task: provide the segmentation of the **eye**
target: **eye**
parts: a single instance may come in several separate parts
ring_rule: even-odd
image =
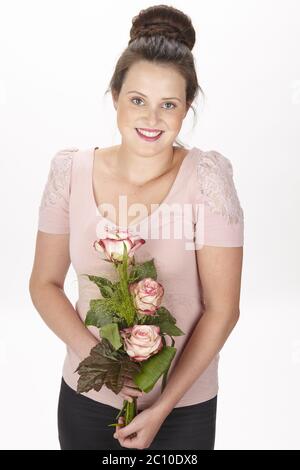
[[[138,100],[142,101],[141,98],[134,98],[131,100],[133,103],[134,100]]]
[[[170,102],[168,102],[164,104],[170,104],[174,107],[172,108],[169,107],[165,109],[175,109],[177,107],[174,103]],[[133,99],[132,97],[131,102],[137,101],[135,100],[140,101],[144,101],[140,98],[136,97],[134,98]]]
[[[169,109],[173,109],[177,107],[174,103],[168,102],[164,104],[170,104],[174,107],[172,108],[167,108]]]

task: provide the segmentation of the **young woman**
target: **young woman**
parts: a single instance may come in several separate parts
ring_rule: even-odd
[[[67,149],[58,151],[52,158],[50,171],[40,205],[35,257],[30,283],[30,291],[33,304],[49,327],[66,344],[67,350],[63,368],[58,407],[58,430],[61,449],[214,449],[217,405],[219,352],[238,320],[243,248],[243,214],[233,180],[233,170],[230,160],[215,150],[204,151],[196,147],[190,149],[173,145],[188,111],[200,89],[191,52],[195,41],[195,32],[189,17],[173,7],[160,5],[143,10],[133,19],[129,44],[117,62],[110,86],[117,115],[117,124],[122,137],[120,144],[109,148]],[[100,296],[98,288],[81,274],[87,273],[109,277],[114,269],[110,263],[100,260],[98,254],[92,247],[99,222],[117,230],[124,228],[145,238],[146,242],[135,254],[137,262],[154,258],[159,278],[165,289],[164,304],[176,318],[178,325],[185,335],[174,338],[177,351],[169,372],[167,385],[161,395],[161,379],[149,393],[141,394],[129,378],[119,396],[104,386],[101,390],[80,394],[76,392],[78,374],[74,372],[80,362],[100,340],[98,329],[84,326],[84,320],[89,307],[89,300]],[[125,398],[138,397],[138,414],[129,425],[114,430],[106,425],[113,422]],[[78,276],[78,299],[74,308],[64,292],[64,280],[71,262]],[[185,228],[193,226],[193,238],[187,229],[181,236],[161,235],[161,229],[177,229],[181,222]],[[173,206],[192,209],[175,213],[162,210]],[[126,208],[120,201],[121,197],[126,199]],[[159,229],[159,237],[150,235]]]

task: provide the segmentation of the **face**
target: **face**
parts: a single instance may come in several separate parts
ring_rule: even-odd
[[[113,98],[114,107],[117,111],[117,122],[119,130],[122,136],[122,142],[127,147],[138,153],[150,152],[161,152],[165,149],[171,147],[181,129],[183,120],[188,110],[186,103],[185,82],[184,78],[172,67],[159,65],[146,61],[140,61],[131,66],[123,83],[119,96]],[[139,135],[136,129],[140,128],[163,131],[158,140],[146,140]]]

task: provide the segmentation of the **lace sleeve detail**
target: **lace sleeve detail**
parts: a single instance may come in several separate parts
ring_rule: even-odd
[[[218,152],[216,151],[209,151],[202,154],[197,164],[197,180],[199,192],[203,196],[203,200],[209,207],[213,213],[223,215],[229,224],[241,222],[243,218],[243,212],[233,180],[233,169],[230,160]]]
[[[197,243],[214,246],[242,246],[244,234],[244,214],[237,193],[233,178],[233,169],[230,160],[217,151],[212,150],[205,152],[200,152],[197,162],[196,189],[196,197],[198,206],[196,219],[197,237]]]
[[[39,221],[38,225],[40,230],[51,233],[69,233],[69,199],[71,188],[71,175],[73,155],[74,152],[79,150],[76,148],[59,150],[51,160],[48,176],[42,196],[39,208]]]

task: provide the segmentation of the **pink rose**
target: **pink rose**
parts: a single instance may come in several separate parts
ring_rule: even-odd
[[[95,241],[93,245],[96,250],[105,254],[109,261],[114,262],[122,262],[124,254],[124,242],[127,248],[128,260],[128,264],[132,263],[132,259],[135,252],[141,245],[145,243],[145,240],[140,238],[138,235],[131,235],[128,231],[124,230],[111,229],[105,228],[106,232],[105,237]]]
[[[163,345],[162,338],[160,334],[160,328],[155,325],[135,325],[132,327],[123,329],[119,332],[124,340],[124,348],[127,353],[133,360],[138,362],[147,360],[151,356],[156,354],[162,349]]]
[[[143,279],[140,281],[129,285],[129,289],[133,297],[134,304],[137,309],[139,313],[147,315],[154,315],[156,310],[158,309],[161,303],[164,292],[164,288],[161,284],[149,277]]]

